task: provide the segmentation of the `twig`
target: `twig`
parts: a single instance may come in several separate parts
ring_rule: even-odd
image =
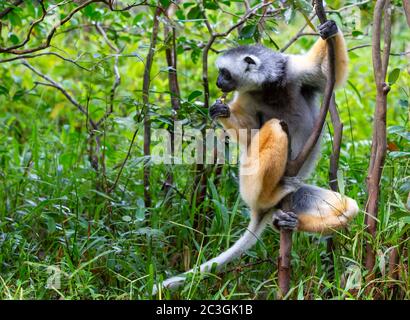
[[[339,188],[338,187],[337,174],[339,166],[339,162],[341,145],[343,133],[343,128],[337,108],[335,99],[335,95],[333,94],[330,104],[329,108],[333,129],[333,133],[332,152],[330,156],[329,175],[329,185],[332,190],[337,192]],[[332,279],[334,276],[334,264],[333,253],[335,250],[335,245],[334,241],[333,236],[326,239],[327,245],[327,255],[330,256],[329,265],[332,271],[330,272]]]
[[[107,35],[103,28],[101,26],[99,22],[95,23],[95,26],[97,30],[103,37],[105,41],[110,48],[117,53],[118,53],[121,51],[109,40]]]
[[[359,49],[373,46],[370,44],[363,44],[361,45],[360,45],[353,47],[349,49],[348,48],[348,52],[350,52]],[[402,52],[394,53],[390,52],[389,55],[392,56],[401,56],[410,55],[410,51],[406,51]],[[381,52],[384,52],[384,50],[381,50]]]
[[[290,39],[288,43],[284,46],[278,51],[282,52],[286,51],[289,47],[301,37],[304,35],[304,32],[303,32],[308,25],[308,23],[306,22],[297,33],[294,37]],[[317,14],[314,14],[308,19],[312,20],[316,15]]]
[[[86,109],[58,83],[32,66],[27,62],[23,60],[22,64],[29,69],[42,78],[48,82],[49,83],[43,83],[39,82],[39,84],[53,87],[57,89],[75,106],[76,106],[79,111],[85,115],[88,116]],[[89,118],[89,122],[93,129],[97,129],[97,127],[95,123],[90,119]]]
[[[343,11],[347,10],[354,7],[358,7],[360,6],[368,3],[372,1],[371,0],[367,0],[365,1],[361,1],[363,2],[356,3],[342,7],[336,10],[326,10],[326,13],[339,13]]]
[[[112,186],[108,189],[108,193],[110,193],[114,191],[122,174],[123,168],[124,170],[125,165],[129,158],[131,154],[132,148],[136,138],[139,129],[138,126],[134,132],[132,139],[127,152],[126,156],[123,161],[118,172],[115,180]]]
[[[343,133],[343,125],[341,122],[339,114],[337,109],[334,94],[333,96],[330,105],[329,109],[334,132],[333,131],[333,135],[332,152],[330,156],[329,178],[329,182],[330,188],[334,191],[338,191],[337,174],[340,154],[341,144]]]
[[[97,30],[103,37],[109,47],[116,53],[114,61],[114,81],[110,92],[109,103],[108,101],[109,108],[105,113],[103,116],[97,123],[98,126],[106,120],[112,113],[114,109],[114,99],[116,91],[121,82],[121,79],[118,67],[120,50],[113,44],[112,44],[103,28],[101,27],[99,23],[95,24]]]
[[[26,49],[18,49],[28,43],[31,37],[32,31],[35,26],[39,23],[43,21],[48,12],[47,12],[42,1],[40,1],[43,11],[43,13],[41,17],[33,22],[30,27],[27,35],[25,40],[21,43],[10,47],[0,47],[0,53],[4,52],[14,54],[23,54],[30,53],[42,50],[50,46],[51,41],[58,28],[62,26],[70,20],[76,13],[80,11],[87,6],[93,3],[103,3],[107,5],[113,11],[124,11],[140,5],[148,5],[145,0],[139,3],[135,3],[124,8],[120,9],[116,9],[112,8],[112,2],[107,0],[88,0],[81,4],[70,12],[70,13],[59,22],[54,25],[48,34],[45,41],[39,45],[35,47]]]
[[[17,45],[12,47],[6,48],[0,48],[0,52],[6,52],[14,54],[22,54],[35,52],[46,48],[50,46],[51,41],[54,34],[58,28],[68,22],[74,15],[76,13],[81,10],[85,7],[92,3],[99,2],[105,2],[102,0],[89,0],[80,5],[76,8],[71,11],[66,17],[59,22],[54,25],[51,30],[48,34],[46,38],[45,42],[34,48],[18,50],[17,48],[21,47],[23,45]],[[43,16],[34,22],[30,28],[26,41],[22,42],[24,46],[30,39],[31,32],[34,26],[38,23],[43,20],[47,12],[43,12]],[[44,11],[44,4],[43,6],[42,5]]]
[[[153,6],[149,4],[148,5],[147,0],[145,0],[141,2],[136,2],[132,4],[126,6],[122,8],[114,8],[113,5],[114,1],[112,0],[105,0],[104,2],[108,5],[111,11],[116,12],[120,12],[127,11],[135,7],[143,5],[146,5]]]
[[[43,21],[47,14],[47,11],[42,0],[39,1],[42,10],[42,14],[40,18],[32,22],[28,31],[25,40],[19,44],[14,45],[14,46],[3,48],[0,47],[0,52],[11,52],[14,50],[23,46],[28,42],[30,41],[31,35],[33,30],[36,25]]]
[[[42,53],[32,54],[28,54],[5,59],[0,59],[0,63],[10,62],[13,61],[23,59],[29,59],[42,56],[48,55],[52,55],[57,57],[65,61],[72,63],[78,67],[89,72],[92,71],[89,69],[84,67],[79,64],[74,60],[67,58],[64,57],[57,53],[53,52],[44,52]]]
[[[14,4],[10,4],[12,5],[1,12],[0,13],[0,19],[1,19],[6,16],[9,12],[13,11],[15,8],[16,7],[23,3],[24,0],[17,0],[12,3]]]

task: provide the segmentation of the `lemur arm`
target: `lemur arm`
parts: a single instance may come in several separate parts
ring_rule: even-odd
[[[210,111],[211,116],[214,120],[216,117],[231,137],[233,139],[238,142],[244,146],[248,146],[252,137],[251,133],[251,129],[259,128],[259,124],[257,122],[257,117],[251,114],[249,110],[245,110],[242,103],[238,97],[234,101],[227,105],[220,100],[217,100],[215,104],[211,106]],[[246,135],[244,134],[245,132],[240,133],[240,129],[246,129]]]
[[[302,55],[290,55],[289,58],[288,68],[289,68],[289,80],[299,80],[303,84],[316,86],[318,84],[324,86],[326,79],[328,64],[327,45],[327,41],[320,38],[318,40],[306,54]],[[335,65],[336,81],[335,85],[338,86],[342,85],[346,79],[348,71],[348,56],[345,41],[342,33],[339,29],[334,36],[335,52]]]

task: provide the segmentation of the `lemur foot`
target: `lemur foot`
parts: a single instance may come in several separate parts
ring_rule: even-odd
[[[211,118],[214,120],[219,117],[223,117],[226,118],[230,117],[230,110],[227,104],[223,103],[222,100],[218,99],[209,109],[209,113]]]
[[[273,226],[279,230],[281,229],[290,230],[296,230],[298,226],[298,218],[296,214],[292,212],[285,212],[279,209],[278,208],[273,214],[272,220]]]
[[[319,36],[320,34],[321,38],[325,40],[334,36],[338,33],[338,28],[334,20],[329,20],[324,23],[318,26]]]

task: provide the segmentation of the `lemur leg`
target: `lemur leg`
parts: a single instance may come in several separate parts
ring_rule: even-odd
[[[240,191],[243,199],[253,211],[257,212],[266,210],[272,208],[286,195],[296,190],[300,187],[300,182],[299,178],[283,178],[287,163],[289,142],[287,133],[283,122],[277,119],[272,119],[265,123],[258,133],[252,139],[249,150],[242,156],[240,170]]]
[[[348,197],[342,195],[336,192],[309,185],[304,185],[291,195],[291,211],[297,215],[299,223],[298,226],[299,231],[314,232],[326,234],[346,226],[351,219],[356,216],[359,211],[356,201]]]

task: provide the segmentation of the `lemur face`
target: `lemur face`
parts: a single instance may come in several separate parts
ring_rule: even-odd
[[[250,91],[259,89],[268,82],[272,84],[276,82],[281,83],[283,76],[283,70],[284,60],[283,56],[261,45],[255,46],[242,46],[228,50],[216,60],[216,65],[219,70],[217,85],[223,92],[230,92],[235,90],[240,91]]]
[[[224,92],[230,92],[235,90],[237,86],[237,82],[233,79],[231,74],[228,69],[224,68],[219,69],[219,73],[216,84],[218,88],[219,88]]]

